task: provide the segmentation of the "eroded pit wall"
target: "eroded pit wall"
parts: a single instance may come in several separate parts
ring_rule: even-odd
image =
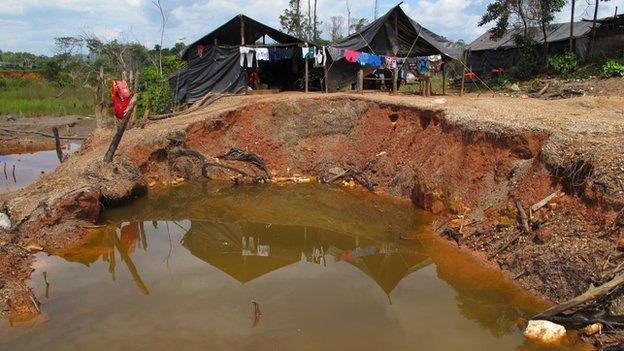
[[[86,141],[81,151],[37,183],[6,198],[15,227],[9,232],[0,232],[0,238],[20,248],[34,243],[49,252],[75,245],[96,220],[101,211],[139,196],[152,184],[169,183],[177,178],[198,179],[204,178],[195,158],[174,156],[173,151],[181,146],[201,153],[210,162],[233,147],[260,154],[275,177],[296,175],[326,177],[334,167],[357,169],[365,173],[376,186],[376,191],[411,200],[413,204],[442,216],[433,229],[442,231],[463,215],[461,247],[470,249],[501,268],[531,292],[556,302],[584,293],[589,285],[603,281],[613,269],[611,255],[617,235],[609,231],[616,214],[610,173],[603,170],[609,162],[591,163],[592,150],[552,142],[553,136],[541,129],[517,128],[494,124],[485,125],[447,116],[442,111],[344,96],[333,97],[295,98],[222,101],[206,110],[134,128],[127,133],[112,164],[100,162],[111,135],[99,130]],[[532,215],[535,226],[533,234],[518,236],[516,201],[520,201],[526,209],[553,192],[561,193],[557,200]],[[27,273],[12,278],[8,269],[5,275],[25,292]],[[19,254],[5,250],[0,255],[3,261],[20,260]],[[209,177],[230,179],[231,173],[213,169]],[[239,162],[225,162],[253,174],[255,169]],[[29,263],[21,258],[24,270]]]

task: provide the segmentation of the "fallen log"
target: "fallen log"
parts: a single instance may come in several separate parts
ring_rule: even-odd
[[[552,307],[534,317],[533,319],[546,319],[550,317],[556,316],[562,313],[570,310],[576,307],[595,300],[599,298],[607,295],[624,283],[624,274],[620,274],[608,282],[600,286],[591,288],[583,294],[558,305]]]
[[[181,147],[176,147],[170,151],[170,155],[176,157],[184,156],[196,158],[200,163],[200,167],[202,174],[205,178],[210,178],[207,172],[208,167],[214,167],[226,169],[226,170],[237,173],[245,177],[250,177],[249,174],[237,168],[225,165],[215,163],[207,162],[206,158],[200,153],[198,151]]]
[[[374,185],[369,179],[366,174],[360,171],[352,169],[348,169],[344,171],[327,180],[323,181],[326,183],[332,183],[340,179],[348,177],[352,178],[356,182],[361,185],[365,187],[370,191],[374,191]]]

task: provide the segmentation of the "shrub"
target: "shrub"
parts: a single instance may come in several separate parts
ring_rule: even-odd
[[[575,53],[567,51],[566,53],[552,56],[549,60],[549,66],[552,72],[558,75],[560,75],[566,78],[570,78],[579,65],[579,60]]]
[[[622,64],[614,60],[610,60],[606,62],[605,63],[601,68],[601,72],[604,77],[624,77],[624,64]]]
[[[540,55],[536,42],[530,38],[525,39],[522,35],[519,35],[514,38],[515,42],[520,51],[520,54],[517,61],[514,66],[510,68],[509,73],[512,78],[519,80],[525,80],[535,76],[539,71],[539,61],[538,59]]]

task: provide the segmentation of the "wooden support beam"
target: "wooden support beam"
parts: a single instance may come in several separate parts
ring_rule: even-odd
[[[446,66],[444,63],[442,66],[442,94],[445,95],[446,95],[446,75]]]
[[[324,71],[325,89],[325,93],[329,93],[329,71],[326,65],[325,64]]]
[[[240,31],[241,41],[241,45],[245,45],[245,32],[244,21],[242,15],[239,15],[240,23]]]
[[[398,67],[392,70],[393,74],[392,81],[392,94],[395,95],[398,93],[398,78],[399,72]]]
[[[362,68],[361,67],[358,71],[357,76],[357,88],[359,93],[362,94],[363,94],[364,88],[363,86],[364,82],[364,73]]]
[[[307,58],[304,58],[305,68],[305,85],[304,89],[305,93],[308,93],[309,91],[309,63]],[[306,48],[308,48],[307,44],[306,43]]]
[[[462,72],[461,85],[460,96],[462,96],[464,95],[465,85],[466,65],[467,61],[467,52],[465,49],[463,56],[463,65]]]

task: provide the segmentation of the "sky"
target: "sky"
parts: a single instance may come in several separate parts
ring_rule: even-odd
[[[139,42],[151,48],[160,41],[160,14],[151,0],[0,0],[0,51],[25,51],[47,55],[53,54],[54,37],[94,34],[106,40],[116,39]],[[160,0],[169,16],[163,46],[173,46],[178,40],[188,44],[208,33],[236,15],[241,13],[279,29],[278,16],[287,5],[289,0]],[[427,28],[454,41],[461,39],[469,43],[484,32],[486,28],[476,26],[490,0],[405,0],[402,6],[408,15]],[[331,16],[346,16],[345,0],[318,0],[318,18],[328,23]],[[372,21],[374,14],[374,0],[350,0],[352,17],[364,17]],[[577,0],[575,19],[592,18],[594,0]],[[611,0],[601,3],[600,17],[613,15],[617,5],[620,13],[624,13],[624,0]],[[378,0],[379,14],[383,14],[401,0]],[[570,16],[570,5],[556,19],[560,21],[568,21]]]

